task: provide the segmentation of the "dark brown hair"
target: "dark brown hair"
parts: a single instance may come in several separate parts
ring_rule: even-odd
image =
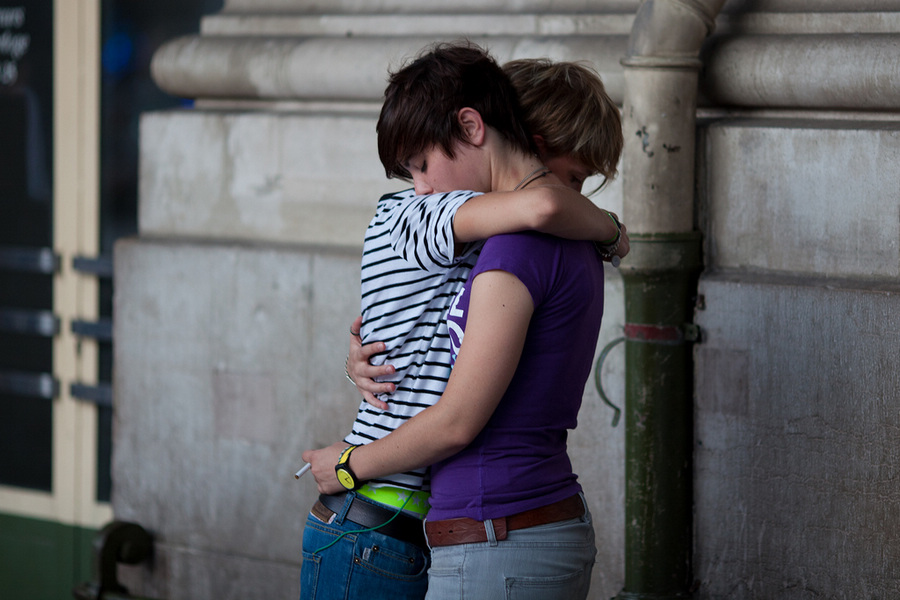
[[[516,92],[507,76],[492,57],[476,44],[465,41],[450,44],[444,43],[431,46],[414,60],[390,76],[377,126],[379,156],[388,176],[409,179],[410,175],[404,165],[409,158],[435,146],[440,147],[448,157],[453,158],[453,144],[457,141],[468,143],[457,118],[460,109],[468,107],[478,111],[484,123],[498,132],[511,146],[527,153],[535,153],[534,141],[526,130]]]

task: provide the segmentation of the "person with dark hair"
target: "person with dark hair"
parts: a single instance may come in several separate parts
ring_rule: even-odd
[[[474,241],[502,232],[540,229],[560,235],[619,242],[619,248],[605,248],[622,257],[627,251],[627,238],[616,219],[561,183],[536,157],[532,139],[520,124],[515,90],[494,61],[476,46],[438,46],[391,77],[378,125],[379,153],[388,175],[413,178],[416,193],[443,192],[425,197],[402,194],[383,197],[365,239],[363,265],[363,339],[380,339],[401,377],[379,412],[363,403],[352,431],[342,444],[308,455],[318,480],[322,464],[328,464],[333,476],[339,453],[345,466],[350,455],[411,419],[439,397],[448,378],[452,347],[445,318],[450,301],[458,294],[482,245]],[[340,588],[363,586],[367,597],[384,591],[392,597],[422,597],[427,563],[420,517],[428,511],[425,462],[408,469],[381,472],[378,479],[341,493],[323,494],[311,511],[304,534],[302,598],[333,595]],[[599,280],[601,309],[593,316],[598,326],[602,310],[602,266],[589,242],[592,286]],[[480,197],[470,192],[450,192],[460,187],[487,193]]]
[[[432,52],[390,76],[377,126],[379,156],[388,176],[409,179],[410,175],[403,163],[408,158],[436,146],[449,158],[454,158],[454,144],[465,139],[461,123],[454,117],[460,108],[467,107],[477,111],[483,121],[513,149],[524,154],[536,154],[535,144],[524,125],[525,121],[516,91],[508,77],[492,58],[474,45],[445,45],[437,46]],[[456,86],[449,86],[447,82],[455,82]]]

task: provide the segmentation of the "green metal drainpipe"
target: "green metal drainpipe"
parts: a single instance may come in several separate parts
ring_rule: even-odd
[[[621,600],[661,600],[690,598],[692,581],[692,476],[692,343],[696,338],[696,330],[692,325],[696,280],[701,267],[701,245],[699,232],[631,235],[631,252],[621,266],[625,299],[626,402],[625,413],[626,472],[625,587],[617,597]]]
[[[665,600],[692,597],[692,527],[693,366],[691,342],[696,339],[696,328],[691,325],[697,279],[701,266],[701,235],[694,230],[696,111],[701,63],[698,52],[715,26],[715,20],[726,0],[642,0],[636,14],[623,64],[625,88],[623,108],[623,222],[627,225],[631,244],[630,254],[622,261],[621,272],[624,281],[626,354],[625,585],[617,600]]]

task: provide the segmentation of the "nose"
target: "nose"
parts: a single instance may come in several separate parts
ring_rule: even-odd
[[[419,177],[413,176],[414,189],[417,195],[428,195],[434,193],[433,187]]]

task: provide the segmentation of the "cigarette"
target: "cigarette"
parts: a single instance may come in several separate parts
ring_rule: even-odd
[[[300,479],[300,477],[306,473],[311,467],[311,463],[306,463],[301,469],[297,471],[294,475],[295,479]]]

